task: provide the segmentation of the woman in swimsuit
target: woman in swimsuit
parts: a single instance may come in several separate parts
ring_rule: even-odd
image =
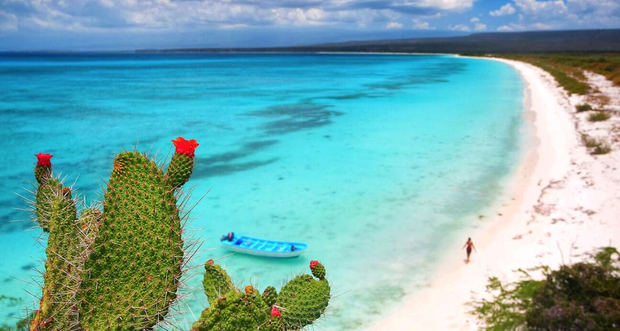
[[[462,248],[466,248],[467,257],[466,262],[467,263],[469,263],[470,257],[471,251],[472,253],[472,248],[477,251],[470,237]]]

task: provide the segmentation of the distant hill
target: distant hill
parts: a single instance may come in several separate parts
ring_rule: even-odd
[[[579,30],[557,31],[508,32],[486,33],[477,33],[466,36],[453,37],[358,41],[290,47],[262,48],[193,48],[154,50],[138,50],[137,52],[247,52],[281,51],[288,52],[410,52],[433,53],[528,53],[551,52],[620,52],[620,29],[609,29],[605,30]]]

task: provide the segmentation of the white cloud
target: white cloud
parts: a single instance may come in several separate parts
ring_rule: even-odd
[[[474,28],[473,29],[477,31],[481,31],[486,30],[487,26],[486,24],[482,23],[478,17],[472,17],[470,20],[470,22],[474,24]]]
[[[498,26],[497,31],[502,32],[509,32],[514,31],[512,27],[508,25],[503,25],[499,27]]]
[[[386,24],[386,28],[389,29],[401,29],[403,26],[404,25],[398,22],[389,22]]]
[[[470,31],[470,29],[467,25],[459,24],[457,25],[453,25],[448,29],[455,31],[461,31],[466,32]]]
[[[414,18],[412,21],[412,28],[413,28],[417,30],[431,30],[435,28],[431,27],[429,23],[425,21],[421,20],[417,18]]]
[[[412,2],[422,7],[431,7],[446,10],[459,10],[468,9],[472,7],[475,0],[418,0]]]
[[[0,10],[0,31],[12,31],[17,30],[18,26],[18,20],[17,16],[11,13],[7,13],[3,11]]]
[[[488,13],[492,16],[502,16],[511,15],[515,13],[516,11],[514,7],[509,3],[507,3],[501,7],[497,10],[491,11]]]
[[[535,23],[531,25],[531,26],[536,29],[542,30],[547,29],[551,29],[552,27],[551,25],[538,22]]]
[[[550,14],[555,16],[558,15],[563,15],[567,13],[567,8],[563,0],[542,1],[532,0],[514,0],[515,5],[524,13],[539,16],[549,15]]]
[[[477,0],[367,0],[363,1],[345,0],[148,0],[0,0],[0,32],[31,27],[40,29],[82,31],[125,31],[129,32],[144,31],[190,31],[214,29],[233,29],[261,27],[289,27],[326,26],[342,28],[386,29],[409,28],[405,22],[411,22],[411,28],[419,30],[448,29],[459,31],[481,31],[489,29],[478,16],[461,25],[451,20],[453,12],[463,12],[474,7]],[[519,24],[521,28],[503,21],[498,29],[508,29],[617,28],[620,21],[620,0],[503,0],[496,2],[499,8],[487,12],[491,16],[503,16],[514,15],[512,21]],[[444,18],[440,27],[438,17]]]
[[[329,23],[323,19],[326,15],[322,9],[315,8],[303,9],[299,8],[289,9],[282,8],[278,9],[272,9],[272,16],[277,24],[282,25],[304,26],[313,25],[320,25]]]

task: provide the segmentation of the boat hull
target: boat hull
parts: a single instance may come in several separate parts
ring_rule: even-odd
[[[225,240],[221,241],[222,245],[229,250],[235,252],[258,256],[277,258],[291,258],[296,257],[304,253],[307,249],[308,245],[305,243],[297,242],[277,241],[257,238],[239,235],[235,235],[231,240]]]

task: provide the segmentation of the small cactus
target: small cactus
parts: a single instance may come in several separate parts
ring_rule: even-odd
[[[318,280],[307,274],[298,276],[286,284],[278,295],[274,287],[267,287],[261,296],[250,284],[242,291],[232,286],[229,277],[223,269],[209,260],[205,265],[205,276],[203,282],[210,306],[202,312],[200,319],[194,324],[192,330],[216,330],[220,331],[237,330],[297,330],[312,323],[322,315],[328,304],[330,297],[330,288],[328,282],[325,278],[325,269],[319,262],[313,261],[313,270],[320,266],[322,270],[322,278]]]

